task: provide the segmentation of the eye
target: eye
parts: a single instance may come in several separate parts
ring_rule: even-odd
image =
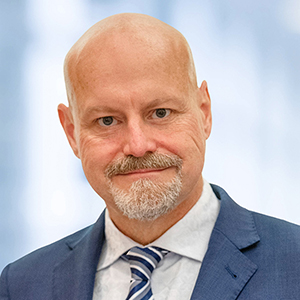
[[[152,115],[152,117],[156,119],[159,118],[164,118],[170,114],[171,110],[169,109],[159,108],[161,109],[156,109]]]
[[[98,119],[98,123],[101,125],[99,126],[108,127],[116,124],[118,122],[111,116],[105,116],[107,117],[103,117]]]

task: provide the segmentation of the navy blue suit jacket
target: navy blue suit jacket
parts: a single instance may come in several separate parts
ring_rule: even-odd
[[[209,246],[202,265],[191,299],[225,300],[230,299],[260,299],[264,300],[273,299],[285,300],[300,299],[300,226],[249,211],[239,206],[219,187],[213,186],[214,191],[221,202],[221,209],[210,239]],[[104,215],[103,213],[95,224],[57,242],[34,252],[9,265],[3,270],[0,283],[0,300],[63,300],[92,300],[95,275],[96,269],[104,239]]]

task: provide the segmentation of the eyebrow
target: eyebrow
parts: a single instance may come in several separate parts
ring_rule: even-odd
[[[96,106],[88,107],[83,113],[84,116],[89,116],[93,114],[94,113],[103,113],[101,112],[110,113],[114,113],[118,110],[116,109],[114,109],[108,106],[104,105],[105,106]]]
[[[104,105],[100,105],[102,106],[92,106],[87,108],[86,111],[84,111],[83,115],[85,116],[89,116],[93,114],[94,113],[102,113],[104,112],[108,114],[112,113],[112,114],[120,111],[120,108],[113,108],[110,106]],[[181,98],[173,97],[172,98],[160,99],[162,98],[152,100],[152,101],[145,106],[144,109],[150,109],[159,106],[161,106],[169,102],[174,102],[180,105],[180,106],[184,106],[184,102]]]
[[[171,101],[175,99],[172,98],[169,98],[165,99],[155,99],[146,105],[146,109],[153,107],[162,105],[163,104]]]
[[[176,97],[170,97],[172,98],[159,99],[155,99],[146,105],[145,109],[150,109],[154,107],[161,106],[168,103],[168,102],[172,102],[181,106],[185,105],[183,99]]]

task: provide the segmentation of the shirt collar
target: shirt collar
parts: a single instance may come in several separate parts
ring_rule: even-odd
[[[202,261],[206,252],[211,234],[219,212],[220,206],[219,202],[208,182],[204,180],[202,195],[195,205],[190,210],[187,214],[160,237],[149,245],[157,246],[178,254],[198,261]],[[101,270],[111,265],[126,251],[135,246],[142,246],[131,239],[118,230],[111,220],[109,216],[108,210],[105,211],[105,234],[106,238],[104,243],[97,270]]]

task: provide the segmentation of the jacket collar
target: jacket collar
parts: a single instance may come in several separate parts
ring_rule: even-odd
[[[251,212],[237,205],[227,194],[224,190],[217,186],[212,185],[213,191],[220,200],[221,204],[220,212],[211,236],[207,252],[203,261],[197,281],[192,296],[191,300],[202,299],[200,300],[211,299],[236,299],[244,287],[257,270],[257,266],[243,254],[241,250],[243,250],[259,242],[259,237],[254,222],[253,217]]]
[[[54,266],[53,277],[53,299],[57,299],[88,300],[92,299],[96,270],[98,262],[101,252],[104,240],[104,222],[105,214],[103,212],[95,224],[73,236],[69,237],[66,243],[70,250],[66,256],[62,258],[61,262]]]
[[[212,185],[213,191],[221,202],[220,212],[211,236],[207,252],[203,261],[191,300],[220,299],[235,299],[256,271],[258,267],[242,253],[242,251],[260,241],[251,212],[237,205],[227,194],[224,190],[217,186]],[[70,250],[66,256],[62,258],[61,262],[54,266],[53,277],[53,299],[60,300],[60,299],[87,300],[92,299],[96,270],[104,240],[104,211],[96,223],[90,227],[69,238],[66,243]]]
[[[212,185],[213,190],[216,195],[221,202],[221,207],[219,215],[217,221],[215,225],[215,229],[223,233],[237,248],[241,250],[250,246],[258,242],[260,238],[257,232],[252,213],[236,204],[223,189],[215,185]]]

